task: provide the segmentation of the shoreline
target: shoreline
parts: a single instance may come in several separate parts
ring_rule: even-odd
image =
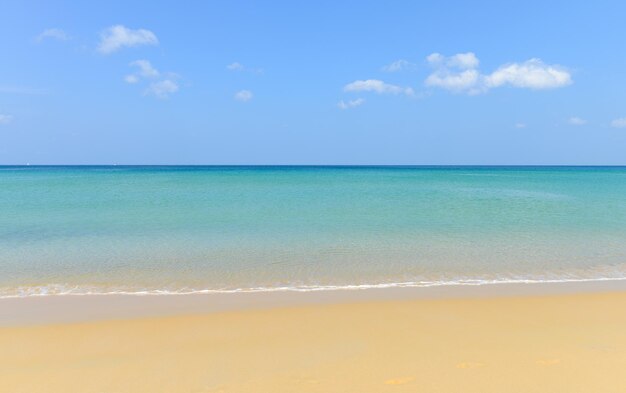
[[[601,277],[597,278],[543,279],[524,279],[490,280],[477,279],[473,280],[443,281],[418,281],[360,284],[330,285],[275,286],[226,289],[192,289],[170,290],[153,289],[137,290],[114,290],[107,292],[97,292],[84,289],[80,290],[75,287],[58,292],[48,292],[49,287],[58,288],[64,285],[53,285],[33,287],[25,287],[29,290],[22,290],[20,294],[9,295],[5,294],[0,295],[0,299],[58,296],[108,296],[112,295],[147,296],[192,295],[225,294],[254,293],[289,292],[310,292],[343,291],[381,289],[450,287],[476,287],[490,285],[547,284],[572,284],[596,282],[626,281],[626,277]]]
[[[262,309],[267,309],[313,305],[328,305],[386,301],[391,302],[430,299],[459,299],[517,297],[530,297],[584,293],[626,292],[626,279],[610,279],[604,280],[552,282],[494,283],[445,285],[421,287],[345,288],[310,291],[291,291],[287,290],[238,292],[224,292],[172,294],[66,294],[0,298],[0,327],[7,326],[74,323],[106,320],[148,318]]]

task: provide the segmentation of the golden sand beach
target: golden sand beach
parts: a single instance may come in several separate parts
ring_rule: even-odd
[[[0,332],[0,392],[45,392],[430,392],[626,392],[626,292],[481,298],[397,300],[308,305],[179,315],[1,327]]]

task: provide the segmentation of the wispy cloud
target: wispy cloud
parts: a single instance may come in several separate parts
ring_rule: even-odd
[[[369,79],[367,80],[358,80],[348,84],[344,87],[344,91],[349,92],[374,92],[380,94],[403,94],[409,96],[414,96],[414,90],[409,87],[404,87],[398,86],[391,84],[386,83],[380,80]]]
[[[179,89],[179,85],[174,81],[170,79],[167,79],[151,83],[145,91],[145,95],[150,95],[160,99],[164,99],[168,98],[170,94],[177,92]]]
[[[357,107],[361,105],[365,102],[365,99],[361,98],[356,98],[358,99],[345,101],[343,100],[339,101],[337,105],[339,109],[345,110],[348,109]]]
[[[0,114],[0,124],[7,124],[13,121],[13,116],[5,114]]]
[[[137,75],[146,78],[151,78],[158,77],[160,74],[158,70],[153,67],[149,60],[136,60],[132,62],[131,61],[130,66],[138,67]]]
[[[138,83],[140,79],[139,78],[138,76],[133,74],[129,74],[124,77],[124,80],[128,83],[133,84]]]
[[[387,72],[397,72],[413,68],[416,66],[414,64],[406,60],[402,59],[400,59],[382,67],[382,71]]]
[[[144,29],[130,29],[122,25],[116,25],[108,28],[101,33],[101,40],[98,46],[98,51],[104,54],[110,54],[124,47],[131,47],[143,45],[158,45],[159,42],[155,34],[151,31]]]
[[[238,62],[234,62],[226,66],[227,69],[231,71],[240,71],[244,70],[245,67],[241,64]]]
[[[613,120],[610,125],[615,128],[626,128],[626,118],[619,118]]]
[[[236,92],[234,96],[235,100],[242,102],[246,102],[251,100],[253,98],[253,94],[251,91],[247,90],[242,90],[237,92]]]
[[[460,92],[470,94],[484,93],[490,89],[505,86],[538,90],[563,87],[573,83],[571,73],[563,67],[556,65],[547,65],[537,58],[531,59],[521,63],[511,63],[500,66],[490,74],[481,74],[478,69],[480,62],[474,53],[468,52],[447,57],[437,53],[433,53],[426,58],[427,62],[435,69],[424,81],[427,86],[442,88],[454,92]]]
[[[39,43],[47,39],[52,39],[62,41],[70,40],[70,36],[66,32],[61,29],[57,28],[50,28],[45,30],[35,37],[35,41]]]
[[[433,53],[429,55],[426,59],[428,63],[432,66],[439,67],[456,68],[463,69],[473,69],[479,67],[479,60],[473,52],[469,52],[465,53],[461,53],[451,56],[447,57],[442,55],[438,53]]]
[[[527,126],[527,124],[519,122],[517,123],[515,123],[514,127],[519,129],[526,128]]]
[[[123,79],[130,84],[136,84],[146,80],[153,80],[144,91],[144,95],[147,95],[162,99],[168,98],[173,93],[177,92],[180,87],[176,79],[180,78],[177,74],[169,72],[162,73],[153,66],[150,61],[141,59],[143,60],[136,60],[129,63],[129,66],[133,67],[137,70],[132,74],[126,75]]]
[[[226,66],[226,69],[230,71],[237,71],[241,72],[245,71],[259,74],[263,72],[263,70],[259,68],[255,68],[246,66],[238,62],[234,62]]]
[[[586,120],[579,117],[573,116],[575,117],[570,117],[568,120],[568,124],[575,126],[581,126],[587,124],[587,122]]]

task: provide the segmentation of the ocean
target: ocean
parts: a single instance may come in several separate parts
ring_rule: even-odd
[[[379,287],[424,286],[460,284],[471,285],[512,282],[546,282],[626,279],[626,167],[454,167],[126,166],[4,166],[0,168],[0,297],[78,294],[130,293],[141,294],[348,289]]]

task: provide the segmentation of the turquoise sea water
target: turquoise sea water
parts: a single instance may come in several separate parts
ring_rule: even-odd
[[[519,281],[558,281],[626,278],[626,168],[540,167],[0,167],[0,297],[71,293],[173,293],[254,290],[306,290],[384,286],[418,286]]]

